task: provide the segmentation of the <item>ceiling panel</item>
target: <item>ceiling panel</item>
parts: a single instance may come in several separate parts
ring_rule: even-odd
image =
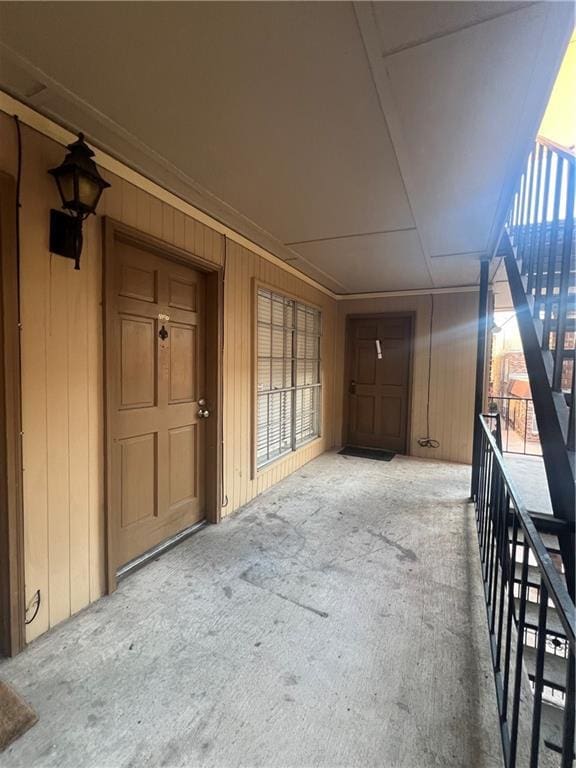
[[[492,2],[488,1],[474,2],[431,2],[377,2],[373,4],[375,18],[380,38],[383,55],[444,35],[460,30],[468,26],[508,13],[521,7],[530,5],[530,2]]]
[[[478,254],[490,250],[497,217],[506,201],[523,155],[535,135],[569,32],[570,9],[565,4],[539,2],[384,58],[385,48],[380,37],[378,51],[367,41],[376,78],[425,252],[429,256]],[[380,20],[379,30],[390,12],[392,21],[397,6],[384,3],[375,5]],[[433,4],[438,8],[441,22],[443,4]],[[364,24],[363,31],[367,40],[370,31]],[[358,15],[366,17],[366,10],[361,7]]]
[[[479,281],[480,263],[478,256],[468,256],[464,257],[443,257],[430,259],[430,268],[435,286],[439,287],[456,286],[475,284]]]
[[[66,88],[161,155],[190,178],[284,242],[411,226],[413,221],[352,8],[348,3],[114,3],[9,3],[2,5],[1,39]]]
[[[408,231],[385,233],[302,244],[293,246],[293,249],[304,256],[306,260],[318,268],[331,275],[350,292],[366,292],[382,290],[400,290],[408,288],[427,288],[433,285],[420,246],[417,232],[413,230]]]

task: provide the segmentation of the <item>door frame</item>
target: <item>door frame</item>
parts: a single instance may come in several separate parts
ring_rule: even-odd
[[[17,192],[14,177],[0,171],[0,359],[1,363],[0,384],[0,655],[13,656],[25,648],[24,523],[23,517],[21,380],[20,347],[19,260],[17,226]]]
[[[104,443],[104,499],[106,542],[106,590],[109,594],[116,589],[117,575],[112,554],[114,550],[113,529],[109,500],[112,496],[111,477],[109,462],[112,455],[111,436],[111,409],[108,402],[108,372],[114,369],[112,358],[112,345],[107,341],[113,327],[106,315],[112,284],[113,271],[110,267],[114,256],[116,241],[144,249],[159,257],[190,267],[204,274],[206,278],[205,322],[206,326],[206,393],[212,405],[212,418],[207,420],[205,476],[206,522],[213,524],[220,522],[222,503],[223,393],[223,313],[224,267],[208,261],[188,251],[108,217],[103,217],[103,240],[102,299],[103,335]]]
[[[352,313],[346,315],[345,326],[344,372],[343,391],[343,416],[341,440],[343,445],[347,444],[349,429],[349,395],[347,382],[350,380],[352,359],[351,328],[353,320],[373,319],[405,318],[410,321],[409,341],[410,345],[409,356],[407,409],[406,418],[406,439],[404,455],[410,455],[413,402],[413,378],[415,337],[416,311],[392,311],[390,312],[368,313]]]

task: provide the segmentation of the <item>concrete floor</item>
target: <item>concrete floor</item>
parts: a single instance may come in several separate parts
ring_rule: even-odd
[[[45,766],[64,768],[123,768],[215,766],[433,768],[500,768],[502,761],[472,509],[465,503],[469,485],[469,467],[398,457],[389,463],[326,454],[295,473],[218,527],[209,527],[123,581],[115,595],[104,599],[34,643],[17,658],[0,664],[0,676],[15,685],[37,710],[40,722],[0,756],[2,768]]]
[[[504,453],[504,461],[510,469],[513,480],[528,510],[546,514],[552,514],[552,509],[543,457]]]

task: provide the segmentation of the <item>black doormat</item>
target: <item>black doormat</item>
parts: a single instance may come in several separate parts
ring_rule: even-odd
[[[349,446],[346,446],[338,452],[341,455],[361,458],[365,458],[382,461],[391,461],[396,454],[390,451],[377,449],[361,448]]]

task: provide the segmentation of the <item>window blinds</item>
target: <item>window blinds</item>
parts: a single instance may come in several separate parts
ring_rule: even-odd
[[[316,309],[262,288],[257,292],[257,464],[258,468],[320,435],[321,391],[321,362],[320,357],[321,313]]]

